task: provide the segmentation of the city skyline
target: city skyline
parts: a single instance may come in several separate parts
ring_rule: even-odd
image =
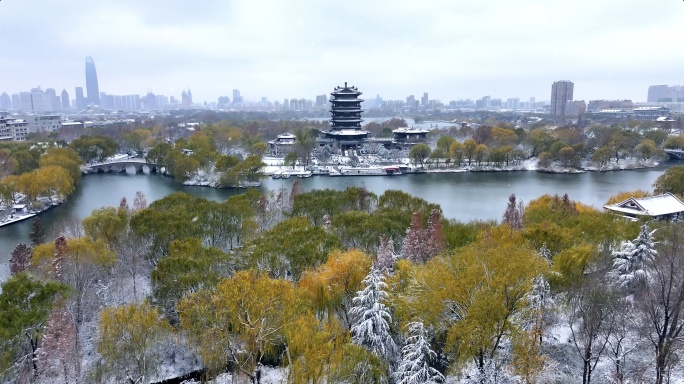
[[[392,7],[357,1],[344,2],[344,6],[312,2],[254,4],[246,1],[209,3],[200,7],[190,3],[133,2],[95,3],[82,0],[68,0],[58,3],[39,1],[40,12],[35,12],[36,4],[16,1],[0,2],[0,30],[9,38],[4,50],[11,53],[0,58],[0,73],[5,74],[1,90],[14,94],[38,86],[59,89],[87,88],[83,78],[83,57],[95,58],[100,91],[116,95],[155,93],[177,97],[190,86],[196,101],[216,102],[219,96],[230,96],[232,89],[241,89],[244,100],[310,97],[332,91],[333,85],[347,81],[363,88],[365,95],[397,100],[426,92],[443,102],[459,99],[477,99],[487,95],[503,98],[548,100],[548,85],[560,78],[574,79],[576,99],[629,99],[646,102],[646,89],[652,84],[681,84],[684,52],[671,48],[671,36],[684,35],[684,6],[681,2],[647,3],[637,0],[543,4],[533,1],[506,2],[502,1],[463,5],[445,1],[419,5],[409,2],[395,2]],[[38,28],[26,28],[24,15],[30,14]],[[647,52],[635,48],[648,46]]]

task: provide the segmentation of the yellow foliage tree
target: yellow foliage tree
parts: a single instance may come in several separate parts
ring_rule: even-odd
[[[80,166],[82,162],[77,152],[71,149],[65,148],[50,148],[39,158],[39,163],[40,167],[58,166],[64,168],[72,178],[74,184],[79,184],[81,177],[81,173]]]
[[[477,241],[462,248],[452,256],[434,258],[424,265],[416,267],[415,279],[410,288],[407,306],[412,309],[414,318],[421,318],[438,332],[445,335],[445,349],[453,361],[456,368],[472,358],[480,369],[484,369],[485,364],[494,358],[504,338],[515,339],[518,327],[513,318],[526,309],[525,298],[531,286],[532,278],[546,271],[547,265],[535,251],[527,247],[526,242],[519,233],[510,231],[506,226],[492,228],[482,233]]]
[[[331,253],[326,263],[312,271],[308,270],[303,273],[299,283],[300,287],[319,315],[328,316],[336,314],[348,328],[350,324],[350,320],[347,315],[351,302],[357,291],[362,290],[362,281],[370,270],[372,260],[363,252],[355,250],[344,252],[335,251]]]
[[[630,198],[640,198],[647,197],[652,195],[650,192],[641,190],[636,190],[634,191],[620,192],[617,194],[612,196],[607,200],[606,205],[612,204],[616,204],[624,201]]]
[[[321,321],[311,312],[306,312],[284,327],[287,345],[288,371],[288,381],[292,383],[309,383],[313,384],[330,382],[331,375],[340,364],[345,344],[349,342],[349,331],[335,318],[331,318]]]
[[[159,343],[170,330],[170,326],[160,315],[156,309],[145,302],[141,304],[132,304],[105,308],[102,312],[98,327],[98,338],[97,345],[98,351],[103,360],[106,371],[120,381],[145,383],[160,367]]]
[[[291,282],[269,278],[268,276],[250,271],[239,271],[232,278],[222,281],[212,293],[202,290],[183,299],[178,306],[182,329],[189,331],[199,346],[204,364],[212,372],[216,373],[225,368],[227,358],[233,367],[234,375],[245,376],[252,382],[256,376],[258,365],[264,357],[272,356],[285,341],[284,328],[294,319],[298,306],[295,290]]]

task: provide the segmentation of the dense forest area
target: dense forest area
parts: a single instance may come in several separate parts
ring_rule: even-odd
[[[512,196],[500,222],[459,222],[442,218],[440,207],[396,190],[377,196],[362,188],[300,192],[297,180],[291,189],[263,195],[251,189],[220,204],[178,192],[148,205],[142,193],[130,204],[124,198],[118,207],[101,208],[56,239],[46,239],[39,222],[32,228],[32,244],[19,244],[11,254],[11,273],[0,292],[1,370],[5,382],[153,382],[198,370],[206,380],[228,371],[236,382],[259,382],[262,366],[284,366],[284,379],[293,383],[407,383],[444,382],[446,376],[473,383],[542,382],[577,382],[581,372],[584,382],[666,381],[679,365],[677,356],[683,346],[681,310],[684,305],[684,257],[681,222],[631,222],[572,201],[568,196],[544,196],[524,204]],[[657,184],[673,190],[680,187],[665,182],[674,172],[666,173]],[[559,329],[566,331],[561,341],[556,335]],[[614,197],[618,200],[643,191]]]

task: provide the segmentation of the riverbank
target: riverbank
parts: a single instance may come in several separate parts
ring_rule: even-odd
[[[0,208],[0,213],[3,217],[0,220],[0,228],[21,222],[38,216],[63,203],[63,201],[57,199],[53,198],[39,198],[38,200],[44,207],[40,209],[31,209],[24,199],[18,204],[14,204],[11,208],[6,206],[4,208]],[[7,210],[11,210],[8,214]]]
[[[538,159],[532,158],[500,166],[501,165],[479,164],[463,165],[455,167],[451,166],[436,166],[419,167],[411,166],[409,159],[400,159],[396,163],[386,162],[372,162],[372,159],[362,159],[363,166],[358,168],[395,166],[409,167],[410,171],[404,173],[451,173],[474,172],[507,172],[534,171],[557,174],[576,174],[588,172],[597,172],[644,169],[653,168],[660,166],[660,161],[654,160],[624,159],[616,163],[611,163],[598,167],[592,161],[585,161],[579,168],[569,167],[564,167],[559,164],[553,164],[548,167],[538,167]],[[284,166],[284,159],[272,158],[264,158],[265,166],[263,170],[264,175],[269,176],[286,172],[293,173],[300,173],[305,171],[306,167],[302,166]],[[314,166],[328,170],[342,167],[353,169],[348,158],[341,158],[333,165],[320,165],[316,162],[311,162]],[[357,176],[364,176],[362,173]]]
[[[507,165],[477,164],[463,165],[459,166],[439,165],[416,166],[411,164],[410,159],[406,158],[398,159],[394,162],[379,159],[373,156],[360,156],[357,162],[352,162],[351,158],[343,156],[334,156],[329,163],[321,164],[314,159],[308,167],[299,165],[293,166],[285,165],[283,158],[264,157],[263,161],[265,165],[262,169],[263,176],[270,177],[285,174],[308,174],[313,166],[318,170],[309,174],[316,176],[338,176],[342,174],[358,177],[383,176],[382,172],[362,172],[361,170],[373,168],[402,167],[402,173],[386,174],[393,177],[404,174],[442,173],[486,172],[501,173],[512,172],[533,171],[556,174],[579,174],[587,172],[600,172],[645,169],[659,167],[660,161],[654,160],[624,159],[615,163],[611,162],[598,167],[592,161],[584,161],[579,168],[562,166],[556,163],[548,167],[538,167],[538,158],[532,158],[520,161],[512,162]],[[212,170],[200,169],[181,184],[188,186],[197,186],[222,189],[257,187],[261,186],[261,182],[243,182],[233,187],[223,187],[220,182],[220,174]],[[171,176],[162,168],[157,173],[169,177]],[[348,172],[341,172],[342,168]]]

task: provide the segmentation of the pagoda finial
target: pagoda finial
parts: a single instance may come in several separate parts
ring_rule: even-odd
[[[347,82],[345,82],[345,88],[347,88]]]

